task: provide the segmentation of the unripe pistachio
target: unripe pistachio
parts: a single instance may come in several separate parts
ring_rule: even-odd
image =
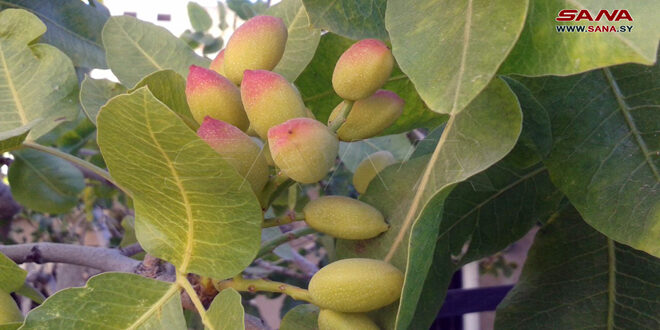
[[[364,39],[354,44],[342,54],[335,66],[332,79],[333,88],[338,95],[344,99],[349,100],[358,100],[367,97],[383,86],[389,77],[392,71],[394,63],[394,59],[390,50],[384,43],[376,39]]]
[[[224,49],[219,52],[211,63],[209,68],[219,74],[224,76],[224,55],[225,51]]]
[[[388,230],[389,226],[385,223],[384,218],[380,211],[368,204],[352,198],[341,196],[324,196],[310,202],[304,207],[303,211],[306,223],[312,228],[318,231],[337,238],[354,240],[374,238],[383,232]]]
[[[360,163],[357,167],[353,176],[353,184],[358,193],[362,194],[366,192],[370,182],[384,169],[388,166],[396,163],[396,159],[389,151],[383,150],[374,153],[370,155],[362,161]]]
[[[243,131],[247,130],[249,123],[248,118],[243,108],[240,91],[236,86],[224,77],[214,71],[194,65],[190,67],[186,87],[186,97],[192,114],[196,121],[201,124],[207,116],[224,121],[239,128]]]
[[[226,49],[224,63],[224,73],[230,80],[236,84],[240,84],[245,70],[273,70],[282,57],[285,49],[288,35],[287,29],[283,21],[279,18],[271,16],[255,16],[247,21],[235,30],[227,44]]]
[[[377,330],[381,329],[365,314],[361,313],[343,313],[327,309],[323,309],[319,312],[318,323],[319,330]]]
[[[333,166],[338,152],[339,143],[335,135],[323,124],[315,120],[307,118],[295,118],[273,127],[268,132],[268,144],[275,164],[288,176],[295,181],[303,183],[314,183],[322,179]]]
[[[307,116],[304,104],[296,88],[282,76],[273,72],[262,70],[246,70],[245,77],[241,89],[241,95],[245,110],[250,121],[252,127],[263,140],[267,139],[268,130],[272,127],[293,118],[303,117]]]
[[[11,295],[1,290],[0,291],[0,324],[19,322],[23,322],[23,316]]]
[[[338,137],[343,141],[354,141],[374,137],[393,124],[399,118],[403,111],[405,101],[399,97],[396,93],[385,90],[379,90],[367,98],[353,102],[353,106],[346,120],[337,131]],[[333,121],[341,112],[345,102],[342,102],[333,110],[329,117],[329,122]]]
[[[400,297],[404,279],[403,273],[392,265],[381,260],[357,258],[339,260],[328,265],[314,275],[309,284],[308,290],[314,304],[324,309],[329,309],[341,312],[366,312],[380,308],[395,302]]]
[[[247,135],[237,128],[225,122],[208,117],[206,118],[196,133],[215,150],[247,180],[255,193],[260,193],[268,179],[269,173],[266,161],[259,145]]]

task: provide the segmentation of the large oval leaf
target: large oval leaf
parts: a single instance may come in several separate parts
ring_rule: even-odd
[[[540,230],[530,250],[519,282],[498,307],[495,327],[502,329],[526,329],[530,328],[565,329],[592,328],[609,329],[660,329],[660,260],[645,253],[614,242],[591,228],[581,220],[579,214],[573,210],[564,212],[556,219]]]
[[[417,157],[406,163],[388,167],[382,174],[382,180],[372,182],[362,200],[379,209],[386,217],[391,226],[389,231],[374,239],[363,241],[338,241],[338,253],[340,257],[354,257],[385,258],[407,273],[396,323],[396,329],[406,329],[411,325],[421,290],[421,286],[431,265],[445,198],[456,184],[487,168],[505,156],[513,147],[520,133],[522,121],[521,110],[514,95],[503,81],[496,79],[462,112],[451,116],[433,153],[429,156]]]
[[[600,0],[530,0],[527,22],[518,42],[501,68],[501,73],[514,73],[528,75],[569,75],[597,68],[632,62],[650,65],[654,63],[656,51],[660,37],[660,23],[656,14],[660,9],[659,3],[652,1],[626,1],[606,3]],[[599,11],[605,9],[610,11],[627,9],[630,13],[634,21],[622,20],[618,21],[609,21],[604,18],[600,21],[580,21],[558,22],[554,20],[562,9],[588,10],[595,18]],[[632,27],[631,32],[596,32],[592,33],[576,32],[558,32],[560,27],[614,26],[618,29],[623,25]]]
[[[315,115],[319,121],[326,122],[331,112],[343,100],[334,93],[332,85],[332,76],[335,64],[343,52],[351,46],[355,41],[331,33],[327,33],[322,36],[317,51],[309,65],[297,79],[296,84],[299,88],[305,104]],[[403,113],[394,124],[383,132],[384,135],[406,132],[412,129],[422,127],[432,129],[443,123],[447,117],[433,112],[428,109],[418,94],[413,84],[399,69],[395,68],[392,75],[383,88],[395,92],[406,101]]]
[[[246,182],[237,172],[180,120],[178,116],[152,95],[144,86],[131,94],[116,96],[104,106],[98,116],[98,142],[111,175],[117,183],[132,194],[136,210],[135,227],[137,238],[147,252],[172,263],[183,273],[191,272],[220,279],[235,275],[249,265],[259,249],[262,212],[256,197]]]
[[[410,78],[423,98],[432,110],[442,113],[458,113],[486,87],[514,45],[524,24],[527,8],[527,0],[522,1],[458,0],[423,0],[412,2],[405,0],[390,0],[387,7],[386,25],[390,35],[394,55],[400,67]]]
[[[307,13],[303,5],[302,0],[286,0],[266,10],[266,14],[279,17],[283,20],[287,27],[288,33],[288,37],[284,55],[273,71],[279,73],[291,82],[295,81],[312,59],[318,46],[321,35],[320,30],[311,26]]]
[[[91,68],[107,68],[103,46],[101,40],[101,32],[104,24],[109,17],[109,12],[103,5],[97,2],[92,6],[78,0],[51,0],[47,1],[35,0],[5,0],[0,2],[0,10],[7,8],[25,9],[36,15],[45,23],[47,30],[40,40],[58,48],[71,58],[75,66]]]
[[[78,111],[77,101],[78,81],[71,60],[55,47],[44,44],[31,44],[45,32],[45,27],[37,17],[27,11],[16,9],[7,9],[0,12],[0,108],[4,112],[0,124],[0,131],[6,131],[24,126],[37,119],[41,119],[30,131],[28,138],[35,139],[43,135],[62,122],[74,119]]]
[[[115,273],[106,273],[90,278],[85,287],[65,289],[48,298],[42,305],[34,309],[28,314],[25,322],[21,329],[55,329],[96,330],[100,328],[119,329],[187,329],[182,311],[179,285],[145,278],[135,274]]]
[[[384,21],[387,0],[373,0],[349,1],[343,0],[335,1],[313,0],[303,0],[306,10],[309,15],[311,24],[316,27],[353,39],[375,38],[386,40],[388,37]]]
[[[554,144],[550,153],[545,161],[553,181],[567,196],[589,224],[612,239],[660,257],[660,190],[660,170],[657,153],[660,148],[660,95],[657,91],[660,81],[660,64],[653,67],[629,64],[563,78],[557,77],[519,79],[548,113],[551,121]]]
[[[8,178],[13,197],[21,204],[30,209],[42,212],[53,213],[65,213],[78,203],[80,194],[85,186],[84,178],[80,170],[67,161],[57,157],[36,150],[26,149],[13,152],[15,159],[9,169]]]
[[[125,86],[132,87],[136,84],[145,76],[153,72],[166,69],[172,69],[183,77],[187,77],[189,66],[194,65],[208,67],[210,61],[195,54],[193,50],[182,40],[176,37],[164,28],[129,16],[116,16],[109,19],[103,29],[102,35],[108,64],[111,70]]]

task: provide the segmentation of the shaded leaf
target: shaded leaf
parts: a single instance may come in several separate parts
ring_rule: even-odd
[[[206,314],[214,327],[214,329],[223,330],[242,330],[245,328],[244,311],[241,301],[241,295],[233,289],[229,288],[221,291],[214,299]]]
[[[226,0],[227,6],[237,14],[242,20],[246,20],[262,13],[268,9],[269,3],[264,0]]]
[[[210,29],[212,25],[212,20],[206,9],[197,3],[192,1],[187,3],[187,10],[189,19],[192,26],[195,31],[202,32],[206,31]]]
[[[649,67],[633,64],[629,64],[567,77],[529,78],[518,78],[549,114],[554,142],[552,150],[545,161],[553,181],[566,195],[582,215],[585,221],[604,234],[613,239],[656,256],[660,256],[660,167],[660,94],[656,92],[660,85],[660,65]]]
[[[40,41],[55,46],[67,55],[76,67],[97,68],[106,69],[105,53],[101,39],[102,28],[109,16],[107,9],[101,10],[92,7],[79,0],[51,0],[47,1],[35,0],[2,0],[0,4],[0,10],[8,8],[25,9],[36,15],[46,26],[47,30]],[[95,6],[103,6],[100,4],[95,2]]]
[[[191,129],[196,130],[200,126],[195,120],[192,115],[186,99],[185,90],[186,80],[179,74],[171,70],[161,70],[153,73],[143,78],[134,88],[128,91],[131,93],[144,86],[147,86],[152,95],[167,106],[171,110],[175,112]]]
[[[266,10],[266,14],[281,18],[287,26],[288,34],[287,42],[284,54],[281,60],[272,71],[276,72],[280,74],[290,81],[295,81],[312,59],[314,55],[320,40],[320,30],[311,26],[307,13],[303,5],[302,0],[286,0]]]
[[[37,119],[41,119],[30,131],[28,138],[35,139],[43,135],[62,122],[74,119],[78,111],[77,101],[78,81],[71,60],[55,47],[44,44],[29,44],[45,32],[45,27],[36,16],[26,11],[17,9],[7,9],[0,12],[0,107],[3,111],[3,116],[0,122],[0,131],[6,131],[27,125]]]
[[[189,65],[195,65],[209,67],[210,61],[195,54],[193,50],[182,40],[177,38],[164,28],[129,16],[115,16],[108,20],[103,29],[103,41],[106,51],[107,62],[111,70],[125,86],[131,87],[138,83],[143,77],[156,71],[170,69],[187,78]]]
[[[237,172],[180,120],[178,116],[152,95],[147,88],[141,88],[131,94],[117,96],[104,106],[98,116],[98,143],[113,179],[132,194],[135,207],[135,229],[138,240],[148,253],[172,263],[180,273],[194,272],[200,275],[216,278],[225,278],[233,276],[249,265],[259,249],[262,217],[261,208],[249,185]]]
[[[12,152],[15,160],[9,168],[8,179],[13,197],[23,206],[36,211],[50,213],[65,213],[78,204],[79,196],[85,186],[84,178],[80,170],[66,160],[41,152],[29,149]]]
[[[658,2],[628,1],[606,5],[600,0],[582,0],[578,2],[570,0],[530,0],[527,21],[518,42],[507,59],[502,65],[500,72],[505,74],[510,73],[529,75],[568,75],[582,72],[597,68],[632,62],[650,65],[654,63],[656,51],[660,37],[660,24],[655,15],[660,9]],[[560,22],[555,21],[558,12],[564,9],[587,9],[594,17],[601,10],[627,9],[635,20],[608,21],[604,18],[599,22],[580,21]],[[619,27],[623,25],[632,26],[632,32],[600,33],[560,33],[556,31],[557,26],[591,26],[589,25],[612,26]]]
[[[432,155],[415,158],[401,165],[393,165],[381,172],[382,180],[372,182],[361,200],[379,209],[385,216],[391,226],[389,231],[374,239],[363,241],[351,241],[339,240],[337,253],[340,258],[350,257],[391,258],[392,264],[407,272],[396,325],[398,329],[408,328],[413,321],[412,317],[421,293],[421,286],[432,263],[435,243],[446,197],[456,184],[489,167],[507,154],[513,147],[520,133],[522,118],[517,101],[504,82],[496,78],[462,113],[452,115]]]
[[[27,274],[27,272],[19,267],[16,263],[4,255],[5,254],[0,253],[0,291],[4,292],[9,293],[13,292],[19,289],[24,284]]]
[[[322,37],[313,59],[296,81],[306,106],[313,112],[319,121],[326,122],[331,112],[342,100],[334,91],[332,85],[332,76],[335,64],[343,52],[355,42],[331,33],[326,33]],[[390,127],[381,134],[385,135],[401,133],[418,127],[433,128],[446,121],[446,117],[433,112],[428,109],[417,93],[412,83],[399,69],[395,68],[391,77],[383,88],[397,93],[397,94],[406,101],[402,116]]]
[[[27,137],[30,131],[41,119],[36,119],[29,123],[20,127],[0,132],[0,152],[4,152],[9,151],[16,149],[21,146]]]
[[[34,309],[28,314],[22,329],[84,329],[97,330],[101,324],[105,328],[120,329],[186,329],[182,311],[179,286],[175,284],[148,279],[135,274],[119,273],[105,273],[90,278],[85,287],[61,290],[49,298],[40,306]]]
[[[45,297],[42,293],[33,287],[24,282],[22,286],[20,288],[16,290],[16,294],[29,298],[29,299],[38,304],[40,304],[44,302],[46,298]]]
[[[341,160],[351,172],[354,172],[361,161],[371,154],[383,150],[391,152],[396,160],[403,161],[407,159],[414,149],[410,141],[405,134],[396,134],[372,138],[354,142],[340,142],[339,156]]]
[[[615,242],[594,230],[582,221],[578,213],[572,209],[566,211],[539,231],[529,252],[519,282],[498,307],[495,327],[505,329],[535,328],[540,329],[594,328],[621,329],[659,329],[660,322],[660,260],[645,253]]]
[[[304,304],[295,307],[288,312],[284,317],[280,325],[280,330],[318,330],[318,320],[319,309],[317,306],[310,304]]]
[[[92,123],[96,124],[96,117],[102,106],[111,98],[117,95],[127,92],[127,88],[122,85],[106,79],[93,79],[86,75],[81,84],[80,93],[80,103],[84,112]]]
[[[407,0],[393,0],[388,2],[386,24],[392,43],[393,53],[400,67],[414,83],[419,93],[431,109],[440,113],[458,113],[486,87],[516,42],[525,22],[527,1],[509,2],[494,2],[487,0],[451,1],[421,0],[412,5]]]
[[[326,30],[355,40],[369,38],[374,38],[387,40],[388,36],[385,26],[384,20],[387,1],[383,0],[345,1],[347,0],[334,1],[312,0],[303,0],[306,9],[310,18],[311,24],[318,28]]]

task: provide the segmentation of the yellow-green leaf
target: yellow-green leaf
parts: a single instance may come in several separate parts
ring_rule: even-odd
[[[242,330],[245,328],[244,311],[241,301],[241,296],[238,292],[231,288],[221,291],[214,299],[207,313],[208,318],[212,323],[215,330]]]
[[[0,253],[0,291],[10,293],[20,288],[23,284],[27,276],[27,272],[19,267],[10,259],[4,255],[5,254]]]
[[[144,86],[131,94],[116,96],[104,106],[98,116],[98,142],[112,178],[132,195],[135,207],[135,229],[138,240],[147,252],[175,265],[181,273],[191,272],[216,278],[225,278],[235,275],[249,265],[259,249],[262,215],[260,206],[248,183],[225,161],[180,120],[178,116],[152,95]]]

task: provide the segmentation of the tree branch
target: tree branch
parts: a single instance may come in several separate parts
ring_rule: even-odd
[[[12,245],[0,245],[0,252],[19,264],[29,262],[41,263],[54,262],[71,264],[90,267],[104,272],[111,271],[134,273],[141,261],[130,258],[122,254],[119,249],[115,249],[68,244],[56,243],[45,243],[35,243]]]

